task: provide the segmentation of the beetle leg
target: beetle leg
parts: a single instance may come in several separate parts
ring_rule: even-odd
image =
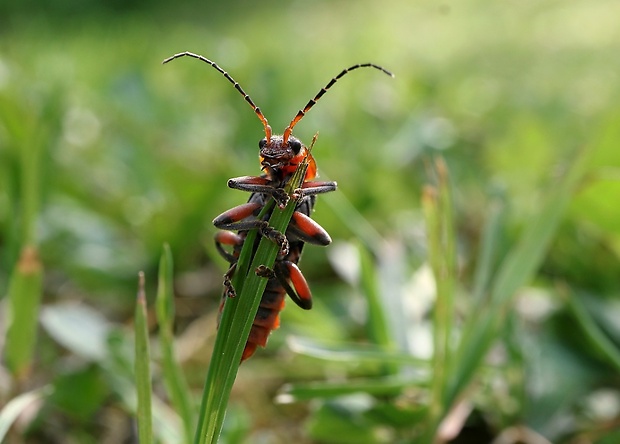
[[[309,181],[303,183],[301,187],[294,190],[292,197],[298,201],[302,199],[307,196],[315,195],[335,191],[337,188],[337,183],[333,181]]]
[[[225,290],[225,295],[232,298],[236,296],[236,292],[232,284],[232,278],[236,269],[236,262],[231,265],[228,271],[224,275],[224,281],[223,285]]]
[[[253,228],[257,228],[257,223],[261,223],[255,219],[246,220],[246,219],[257,216],[262,206],[261,204],[251,202],[240,205],[228,210],[216,217],[213,221],[213,223],[217,228],[225,230],[248,230]]]
[[[228,180],[228,187],[239,190],[244,191],[258,193],[268,193],[275,188],[271,183],[271,181],[265,177],[255,176],[242,176],[240,177],[232,178]]]
[[[232,178],[228,180],[228,185],[230,188],[248,192],[265,194],[272,196],[280,208],[284,208],[288,202],[289,198],[284,189],[275,187],[270,180],[264,177],[256,176],[240,176],[242,177]]]
[[[258,229],[261,234],[277,244],[280,248],[280,254],[285,255],[289,252],[289,245],[286,236],[268,225],[268,222],[260,220],[254,218],[262,207],[259,203],[246,203],[233,208],[221,214],[213,220],[213,224],[218,228],[225,230],[245,230]],[[216,237],[216,247],[219,240],[222,243],[222,239],[229,240],[228,236],[224,235],[219,239]],[[228,253],[224,253],[223,256],[228,259]]]
[[[268,267],[264,265],[260,265],[256,268],[255,272],[257,276],[271,279],[271,278],[275,277],[275,272],[271,269]]]
[[[312,297],[310,289],[307,282],[302,273],[295,263],[288,261],[281,261],[275,263],[274,270],[274,274],[287,293],[296,304],[303,309],[308,310],[312,308]]]
[[[289,251],[289,244],[288,240],[285,235],[274,228],[268,225],[267,221],[263,221],[262,225],[258,228],[261,235],[269,239],[278,245],[280,249],[279,254],[282,256],[286,256]]]
[[[291,221],[287,229],[287,233],[294,236],[300,240],[314,245],[325,246],[331,244],[331,238],[325,229],[322,227],[315,221],[308,216],[299,211],[294,211]]]
[[[233,232],[229,231],[219,231],[214,235],[215,245],[217,250],[219,254],[231,264],[236,262],[238,258],[234,253],[230,253],[223,248],[223,245],[229,245],[234,247],[238,247],[242,246],[245,238]]]

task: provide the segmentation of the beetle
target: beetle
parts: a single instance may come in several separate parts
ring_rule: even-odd
[[[317,177],[317,165],[310,151],[316,139],[316,134],[309,148],[292,135],[293,128],[328,90],[341,78],[350,72],[359,68],[374,68],[392,77],[392,73],[378,65],[370,63],[357,64],[343,70],[329,81],[294,117],[281,135],[274,134],[265,116],[239,84],[216,63],[200,55],[190,52],[182,52],[165,59],[163,63],[187,56],[203,61],[222,74],[243,97],[253,110],[263,125],[265,136],[259,142],[259,157],[262,174],[258,176],[245,176],[228,179],[228,187],[251,193],[247,202],[224,212],[213,220],[214,226],[221,230],[215,234],[216,251],[231,265],[224,278],[224,290],[220,307],[220,318],[227,297],[234,297],[235,292],[231,282],[239,256],[249,230],[258,229],[259,233],[277,243],[280,249],[272,270],[262,265],[256,272],[268,280],[242,356],[242,361],[252,357],[258,346],[265,347],[270,333],[279,326],[279,315],[284,306],[286,293],[302,309],[309,310],[312,306],[312,295],[308,284],[297,264],[305,244],[325,246],[332,242],[328,232],[311,218],[317,195],[335,191],[337,187],[336,182],[312,180]],[[285,233],[281,233],[269,226],[268,221],[273,209],[261,217],[256,217],[272,198],[281,209],[285,207],[291,197],[295,199],[295,209]],[[304,159],[308,164],[301,186],[289,196],[284,189]],[[258,236],[253,249],[253,255],[258,247]]]

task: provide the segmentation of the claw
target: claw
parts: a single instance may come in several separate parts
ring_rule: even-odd
[[[302,188],[296,188],[293,192],[291,196],[291,198],[295,200],[296,201],[301,201],[304,197],[304,192]]]
[[[255,272],[257,276],[267,278],[273,278],[275,275],[274,271],[268,267],[264,265],[261,265],[256,268]]]
[[[284,234],[269,226],[267,222],[264,222],[260,229],[260,233],[275,243],[280,247],[279,256],[286,256],[289,252],[289,244],[288,240]]]

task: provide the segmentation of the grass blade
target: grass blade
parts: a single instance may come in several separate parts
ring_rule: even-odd
[[[147,318],[146,300],[144,288],[144,274],[140,271],[139,278],[139,288],[136,302],[135,319],[135,382],[137,390],[137,418],[139,442],[142,444],[149,444],[153,442],[152,403],[151,394],[152,390],[151,381],[149,337]]]
[[[615,367],[616,371],[620,372],[620,351],[616,345],[610,340],[596,323],[580,299],[578,294],[570,293],[564,298],[570,311],[573,315],[584,333],[584,336],[597,352],[606,359],[609,363]]]
[[[252,229],[246,238],[232,282],[238,296],[226,300],[204,389],[195,440],[195,444],[216,443],[221,433],[227,405],[240,363],[243,351],[266,284],[267,280],[256,275],[255,271],[258,266],[263,265],[272,268],[278,252],[278,245],[265,238],[261,238],[256,254],[252,258],[252,253],[256,231]],[[281,233],[285,232],[294,211],[296,203],[292,198],[284,210],[274,209],[268,224]],[[306,159],[298,167],[286,190],[289,195],[302,184],[308,164]],[[259,217],[264,216],[272,203],[266,205]]]
[[[12,274],[8,290],[7,332],[6,336],[5,355],[7,366],[16,377],[21,379],[26,377],[30,369],[36,341],[36,335],[43,281],[43,269],[38,257],[38,252],[34,246],[26,246],[22,251],[18,262]]]
[[[13,109],[7,114],[0,111],[7,119],[8,129],[19,142],[15,146],[19,154],[19,172],[15,175],[16,201],[13,207],[15,213],[11,219],[15,219],[15,239],[9,239],[8,245],[21,246],[20,256],[11,276],[8,292],[9,302],[7,324],[8,323],[5,356],[8,368],[18,378],[25,378],[29,372],[35,347],[39,309],[43,286],[43,268],[38,256],[36,241],[37,222],[41,198],[42,159],[46,146],[46,134],[37,124],[37,119],[29,115],[21,115],[18,110]]]
[[[428,186],[424,190],[422,201],[428,236],[428,250],[429,262],[435,278],[436,292],[436,299],[433,314],[433,356],[432,360],[433,374],[431,381],[431,397],[428,414],[426,433],[421,442],[433,442],[435,434],[441,420],[448,410],[443,401],[444,395],[448,382],[448,377],[452,353],[451,341],[455,315],[454,306],[454,294],[456,270],[456,260],[455,237],[452,219],[452,201],[446,164],[438,158],[435,164],[438,182],[437,188]]]
[[[185,442],[191,442],[194,429],[194,415],[189,387],[181,369],[175,358],[174,347],[174,334],[173,330],[175,314],[173,284],[173,262],[172,255],[169,245],[164,244],[159,266],[158,285],[156,304],[156,312],[158,321],[160,345],[162,356],[162,366],[163,378],[172,404],[182,421],[185,437]]]
[[[498,248],[503,224],[505,220],[505,203],[501,197],[496,197],[490,207],[482,232],[480,251],[475,270],[472,294],[472,298],[475,304],[473,310],[480,308],[485,302],[485,297],[488,293],[490,282],[495,269],[498,258]]]
[[[379,286],[377,276],[377,267],[375,261],[366,245],[360,245],[358,248],[360,259],[361,280],[360,285],[367,302],[368,308],[368,321],[369,337],[374,343],[387,349],[393,349],[395,346],[392,333],[388,324],[387,318],[381,296],[380,297]]]

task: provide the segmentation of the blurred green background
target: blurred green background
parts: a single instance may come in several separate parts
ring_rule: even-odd
[[[424,283],[425,237],[420,198],[424,184],[434,181],[429,165],[436,155],[445,157],[453,186],[462,305],[466,306],[483,227],[497,200],[507,204],[500,243],[510,246],[578,147],[594,151],[588,176],[571,203],[536,280],[518,296],[511,321],[521,325],[519,396],[478,404],[468,423],[480,443],[516,424],[524,424],[554,442],[594,442],[615,428],[620,420],[619,373],[586,340],[565,298],[579,297],[607,339],[618,345],[620,306],[620,148],[620,3],[613,1],[461,1],[178,2],[4,1],[0,7],[0,294],[4,295],[27,233],[23,209],[34,207],[37,215],[33,230],[44,270],[42,313],[35,363],[27,381],[18,386],[3,370],[1,404],[21,391],[51,383],[56,394],[43,405],[34,424],[12,435],[16,442],[50,442],[116,442],[109,424],[120,424],[125,443],[131,434],[130,418],[116,402],[108,365],[88,355],[94,323],[123,337],[130,332],[138,271],[145,270],[151,300],[162,243],[169,242],[174,256],[180,354],[192,386],[199,394],[208,360],[226,263],[214,252],[212,218],[248,197],[225,186],[228,178],[259,173],[257,144],[263,127],[242,98],[218,72],[194,59],[182,59],[162,66],[163,58],[187,50],[207,56],[228,71],[263,110],[275,132],[281,132],[295,114],[333,76],[353,63],[376,62],[395,73],[395,80],[372,70],[358,70],[341,80],[295,128],[295,135],[307,142],[320,131],[314,153],[322,178],[338,181],[339,192],[320,197],[314,218],[333,236],[333,247],[307,247],[300,265],[311,285],[318,308],[306,314],[289,302],[281,329],[272,335],[269,346],[242,367],[229,416],[228,440],[233,443],[238,430],[251,442],[331,442],[317,431],[321,411],[313,404],[278,405],[271,399],[284,382],[338,378],[343,369],[292,354],[284,341],[288,334],[338,341],[364,340],[364,301],[346,278],[356,262],[351,245],[366,243],[378,257],[377,273],[384,288],[416,307],[416,295],[430,291]],[[412,319],[394,336],[423,357],[425,330]],[[23,159],[36,152],[35,181],[24,181]],[[39,192],[37,202],[29,207],[20,194],[30,186]],[[384,442],[380,433],[366,442]],[[71,346],[66,336],[83,343]]]

